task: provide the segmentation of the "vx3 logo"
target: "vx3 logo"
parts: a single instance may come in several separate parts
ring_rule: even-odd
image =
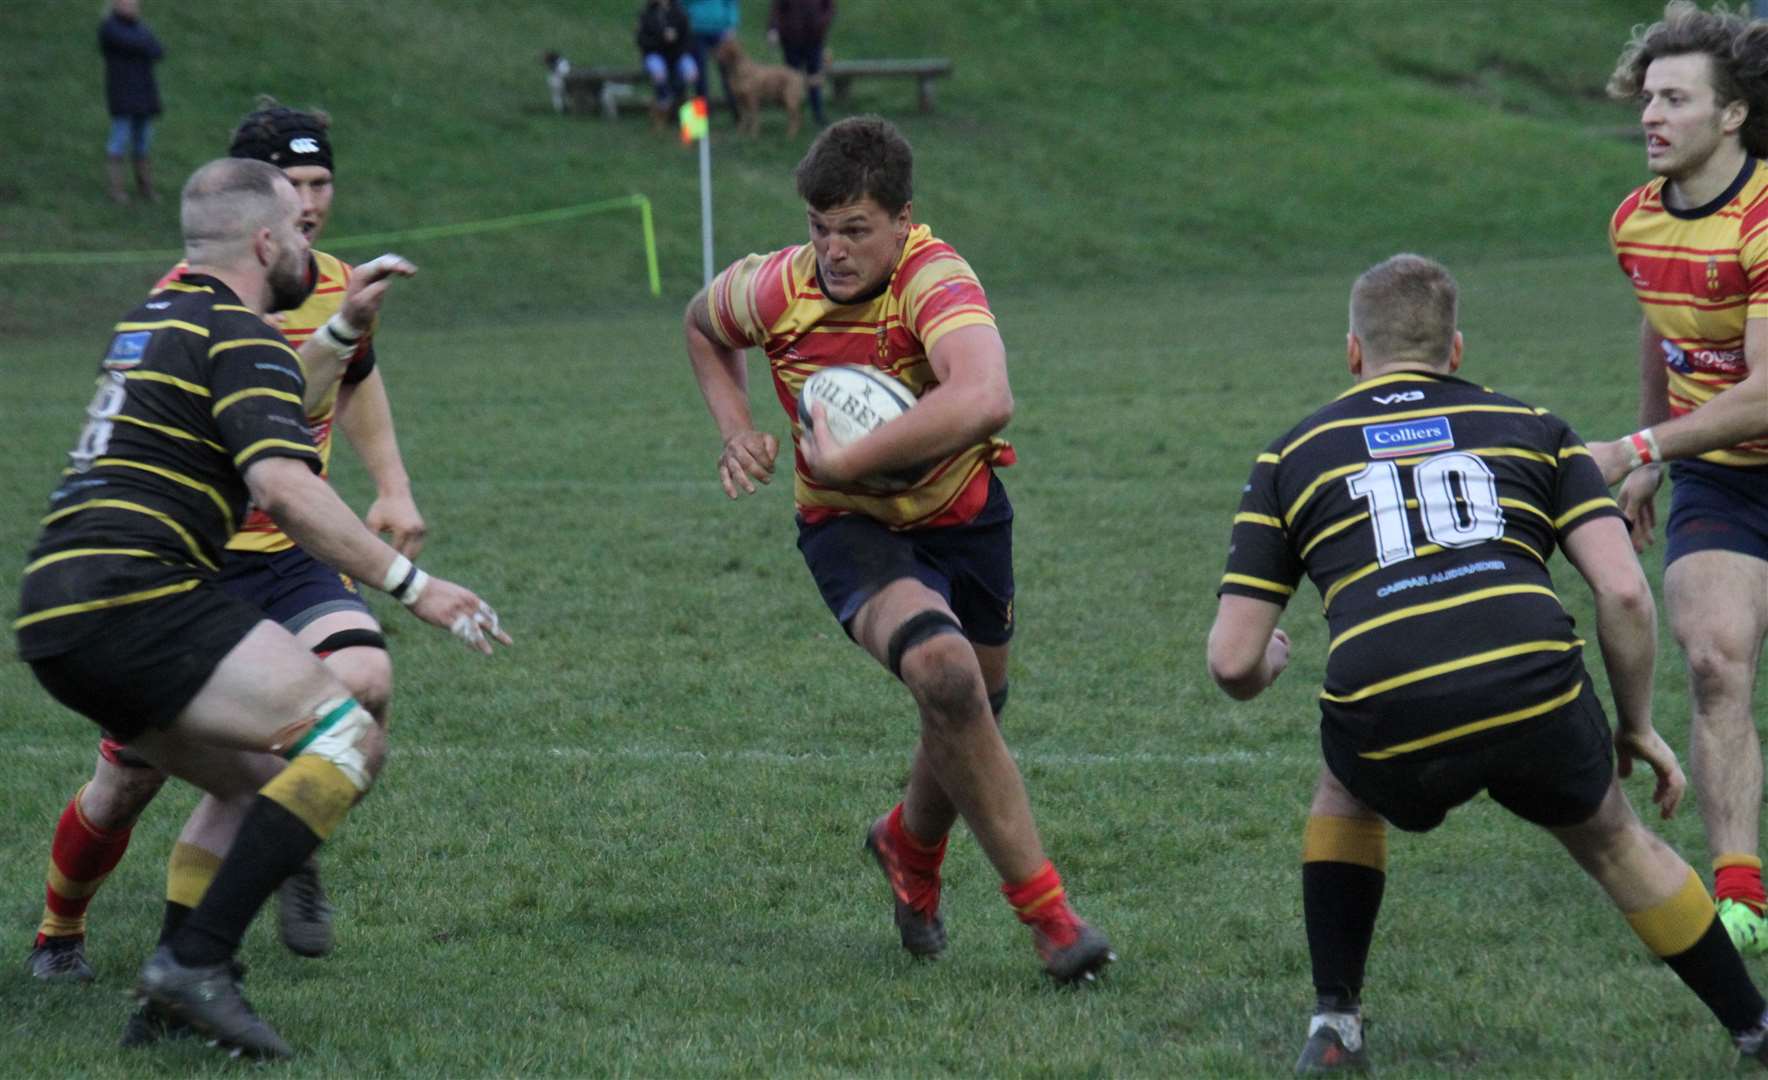
[[[1404,391],[1386,395],[1373,395],[1373,400],[1377,403],[1385,405],[1423,400],[1424,396],[1423,391]]]

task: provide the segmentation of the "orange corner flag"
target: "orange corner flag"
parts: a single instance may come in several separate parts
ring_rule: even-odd
[[[681,142],[685,145],[707,137],[708,131],[708,112],[706,98],[696,97],[680,106],[679,113]]]

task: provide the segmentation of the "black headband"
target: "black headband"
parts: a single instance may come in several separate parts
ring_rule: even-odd
[[[325,130],[309,115],[292,110],[278,109],[249,117],[236,132],[229,150],[229,157],[259,160],[284,169],[300,166],[317,166],[333,170],[332,150]]]

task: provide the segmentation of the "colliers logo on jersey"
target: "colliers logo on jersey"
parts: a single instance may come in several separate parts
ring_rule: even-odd
[[[1428,418],[1362,426],[1362,434],[1369,454],[1372,458],[1381,459],[1450,449],[1455,445],[1449,421],[1446,415]]]

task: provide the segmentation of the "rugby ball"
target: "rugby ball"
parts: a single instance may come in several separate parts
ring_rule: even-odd
[[[850,365],[823,367],[806,379],[797,398],[797,414],[806,432],[814,428],[813,405],[821,403],[828,435],[838,446],[846,446],[907,411],[917,401],[904,385],[870,368]],[[900,491],[913,486],[927,470],[925,466],[867,479],[864,486],[886,491]]]
[[[823,368],[812,374],[803,385],[796,401],[799,421],[807,430],[815,426],[811,408],[818,403],[824,406],[827,435],[839,446],[846,446],[907,411],[916,402],[905,386],[866,367],[843,365]]]

